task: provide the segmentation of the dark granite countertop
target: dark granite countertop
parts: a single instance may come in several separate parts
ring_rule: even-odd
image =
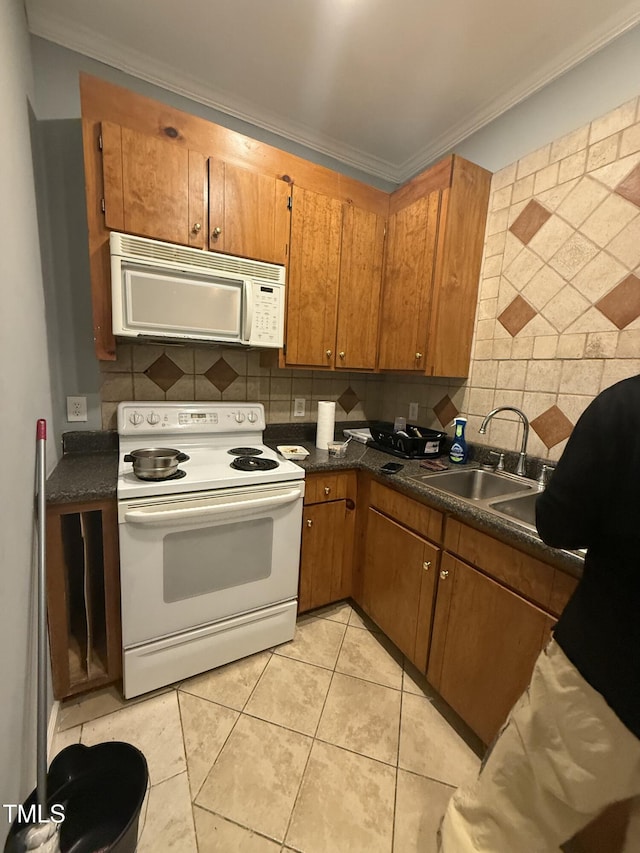
[[[117,450],[116,451],[78,452],[65,453],[47,480],[47,502],[53,504],[84,502],[111,499],[115,499],[116,495],[118,456]]]
[[[429,486],[428,482],[412,479],[418,475],[429,473],[421,468],[418,460],[400,459],[352,440],[349,444],[345,458],[330,457],[328,452],[316,448],[314,442],[297,440],[284,441],[280,439],[265,442],[273,448],[278,444],[293,443],[302,445],[310,452],[304,461],[295,461],[309,473],[340,470],[364,470],[377,476],[379,480],[411,497],[425,500],[430,505],[498,538],[507,543],[576,577],[581,577],[584,563],[583,557],[576,553],[550,548],[542,542],[535,532],[489,512],[480,507]],[[402,471],[392,475],[380,474],[380,467],[391,460],[404,464]]]
[[[430,505],[498,538],[576,577],[581,577],[584,560],[579,554],[550,548],[543,543],[535,532],[460,499],[429,486],[427,481],[412,479],[418,475],[426,473],[417,460],[396,459],[390,455],[352,440],[349,444],[345,458],[337,458],[315,447],[314,439],[310,439],[308,425],[303,429],[287,428],[294,425],[278,425],[274,428],[268,427],[265,436],[265,443],[274,448],[279,444],[302,444],[310,453],[304,461],[296,462],[309,473],[340,470],[365,470],[410,497],[422,499]],[[117,435],[112,432],[99,433],[69,433],[63,436],[64,455],[47,481],[47,500],[51,503],[67,503],[111,499],[116,497],[117,470]],[[404,466],[401,471],[393,475],[380,474],[379,467],[390,461],[400,461]],[[336,424],[336,436],[341,435],[341,429]]]
[[[47,502],[53,504],[84,502],[112,499],[116,497],[118,454],[118,437],[115,431],[93,430],[67,432],[62,434],[63,455],[48,479],[46,484]]]

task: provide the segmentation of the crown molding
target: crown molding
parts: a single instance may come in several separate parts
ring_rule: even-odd
[[[419,173],[439,158],[452,151],[455,146],[558,78],[635,26],[640,22],[640,13],[637,9],[630,13],[625,12],[618,16],[607,30],[597,36],[585,39],[581,45],[575,46],[553,61],[548,63],[520,83],[452,127],[399,166],[398,170],[400,183],[404,182]],[[629,5],[637,7],[637,2]]]
[[[31,33],[152,84],[324,155],[367,174],[395,184],[402,184],[451,151],[453,147],[559,77],[639,23],[640,15],[636,2],[632,2],[612,20],[606,31],[595,36],[591,35],[500,96],[447,130],[402,163],[393,163],[341,142],[327,135],[316,132],[308,126],[262,110],[257,105],[202,84],[200,80],[133,50],[127,49],[83,26],[56,15],[40,7],[33,8],[27,1],[28,25]]]
[[[371,175],[393,183],[398,183],[398,169],[394,164],[343,143],[327,135],[317,133],[307,126],[261,110],[258,106],[208,86],[203,86],[200,80],[188,74],[184,74],[167,64],[153,59],[136,50],[127,49],[83,26],[38,8],[27,13],[30,33],[105,64],[164,89],[301,145]]]

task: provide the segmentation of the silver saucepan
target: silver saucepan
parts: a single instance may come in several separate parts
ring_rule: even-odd
[[[133,471],[136,476],[145,480],[162,480],[174,475],[178,469],[178,464],[189,459],[188,455],[172,448],[146,448],[132,451],[124,456],[124,462],[133,462]]]

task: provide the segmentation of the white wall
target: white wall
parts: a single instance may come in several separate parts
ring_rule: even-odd
[[[38,118],[44,120],[80,117],[80,102],[78,82],[78,73],[82,71],[193,114],[314,162],[386,190],[392,189],[394,185],[377,177],[369,176],[355,168],[341,163],[333,158],[256,126],[132,76],[122,71],[38,37],[32,37],[32,51],[36,84],[36,101]]]
[[[20,802],[34,786],[35,714],[35,625],[33,620],[35,436],[36,419],[43,416],[50,421],[52,412],[42,276],[39,251],[34,182],[30,140],[28,99],[32,92],[30,49],[22,0],[4,0],[0,5],[0,110],[5,128],[0,145],[0,185],[3,189],[0,210],[0,376],[2,470],[0,502],[0,682],[3,691],[0,706],[0,803]],[[0,819],[0,838],[3,842],[7,827],[5,810]],[[55,463],[55,447],[50,441],[49,468]]]
[[[541,90],[490,123],[455,147],[455,152],[493,172],[497,171],[546,144],[584,125],[640,94],[640,26],[636,26]]]

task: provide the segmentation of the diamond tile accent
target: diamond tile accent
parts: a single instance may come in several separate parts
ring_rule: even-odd
[[[160,357],[155,360],[144,372],[146,376],[165,392],[173,386],[185,373],[173,360],[163,353]]]
[[[502,312],[498,317],[498,320],[507,331],[514,337],[519,333],[536,314],[536,311],[525,299],[518,295],[512,301]]]
[[[538,202],[532,199],[525,207],[510,227],[509,230],[526,245],[546,222],[552,214]]]
[[[553,405],[539,416],[532,420],[530,425],[540,438],[547,448],[551,448],[565,439],[569,437],[573,429],[573,424],[557,406]]]
[[[459,411],[448,395],[445,395],[438,403],[434,405],[434,412],[443,427],[452,422],[459,413]]]
[[[631,273],[611,291],[596,303],[596,308],[620,329],[624,328],[640,316],[640,279]]]
[[[615,192],[633,203],[640,208],[640,163],[631,172],[616,188]]]
[[[353,410],[360,400],[356,392],[349,386],[338,399],[337,402],[347,414]]]
[[[221,357],[205,372],[204,376],[221,392],[225,391],[236,379],[239,375],[238,372]]]

